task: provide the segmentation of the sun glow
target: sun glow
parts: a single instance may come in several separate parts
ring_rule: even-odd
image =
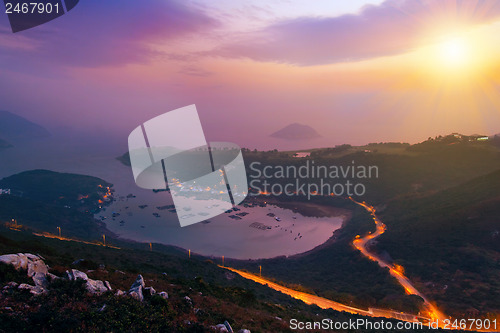
[[[447,66],[451,66],[455,67],[462,66],[466,65],[470,57],[470,45],[468,45],[465,39],[461,38],[453,38],[445,41],[439,45],[438,44],[437,50],[441,59],[442,63]]]

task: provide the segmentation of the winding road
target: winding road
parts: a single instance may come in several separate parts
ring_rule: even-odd
[[[448,317],[438,310],[436,306],[432,304],[425,296],[416,289],[408,278],[404,274],[404,269],[399,266],[388,264],[379,257],[369,252],[366,247],[368,243],[382,234],[386,231],[386,227],[375,214],[376,211],[374,207],[368,205],[364,202],[358,202],[351,198],[348,198],[355,203],[365,208],[372,216],[376,227],[376,231],[363,237],[358,237],[353,241],[353,245],[365,256],[371,260],[376,261],[381,267],[388,268],[391,275],[396,278],[407,294],[416,295],[420,297],[424,300],[424,305],[427,311],[427,315],[433,320],[439,319],[440,322]]]
[[[386,227],[375,214],[375,208],[363,202],[358,202],[351,198],[350,200],[366,209],[372,216],[377,230],[362,237],[358,235],[353,242],[354,247],[370,260],[375,261],[382,267],[388,268],[390,273],[403,287],[407,294],[418,295],[424,300],[424,316],[419,316],[407,313],[384,309],[369,308],[368,310],[353,307],[314,295],[294,290],[280,285],[254,274],[229,267],[223,266],[219,266],[236,273],[245,278],[261,284],[300,300],[307,304],[314,304],[324,309],[329,309],[367,316],[374,317],[383,317],[412,322],[421,321],[419,322],[428,323],[432,320],[437,320],[441,323],[443,319],[447,319],[447,317],[421,293],[416,289],[408,278],[404,274],[404,269],[400,266],[388,264],[375,254],[371,253],[366,249],[369,242],[381,235],[386,231]]]

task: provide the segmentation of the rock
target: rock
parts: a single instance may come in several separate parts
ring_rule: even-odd
[[[147,287],[143,289],[143,292],[144,296],[152,296],[156,294],[156,292],[154,288],[152,287]]]
[[[225,325],[223,324],[219,324],[215,326],[215,328],[217,331],[218,332],[228,332],[228,331]]]
[[[17,288],[19,284],[17,282],[11,281],[13,282],[8,282],[3,288],[4,290],[9,289],[13,289]]]
[[[167,292],[163,291],[159,293],[159,296],[163,297],[164,299],[168,299],[169,297]]]
[[[129,291],[129,295],[134,298],[142,302],[144,300],[143,289],[145,286],[144,280],[142,276],[143,275],[138,275],[137,279],[135,281],[132,285]]]
[[[28,261],[27,268],[28,270],[27,275],[32,278],[35,274],[40,273],[44,275],[48,274],[48,268],[46,264],[40,259],[36,257],[38,259],[33,259],[28,257]]]
[[[240,333],[251,333],[251,331],[247,329],[241,329],[237,332]]]
[[[100,308],[99,312],[100,312],[104,311],[107,307],[107,305],[105,304]]]
[[[117,290],[115,293],[116,296],[123,296],[127,294],[125,292],[121,290]]]
[[[61,279],[61,278],[51,273],[49,273],[48,272],[47,277],[50,280],[48,281],[52,281],[56,280]]]
[[[72,281],[79,279],[85,280],[86,281],[89,279],[86,273],[73,269],[70,271],[66,271],[67,278]]]
[[[37,272],[32,278],[35,284],[35,286],[39,286],[43,288],[48,288],[49,281],[47,279],[47,275],[43,273],[39,272]]]
[[[233,333],[234,332],[231,326],[227,320],[224,323],[224,325],[229,333]]]
[[[104,281],[104,283],[107,289],[110,291],[112,290],[112,288],[109,282],[110,281]]]
[[[185,296],[184,299],[188,304],[189,305],[192,307],[193,306],[191,298],[187,296]]]
[[[25,254],[19,253],[17,254],[9,254],[0,256],[0,262],[11,265],[17,270],[26,270],[28,269],[28,265],[29,259]],[[32,256],[36,257],[36,260],[39,260],[39,258],[35,256],[30,254],[30,258]]]
[[[109,290],[103,281],[97,280],[88,279],[87,282],[86,287],[89,292],[95,294],[100,294],[105,292]]]
[[[39,260],[44,260],[45,258],[41,257],[43,256],[31,254],[29,253],[25,253],[24,256],[25,256],[29,259],[34,261]],[[20,252],[19,254],[21,254]]]
[[[0,262],[2,262],[13,266],[17,270],[27,270],[27,276],[32,278],[36,286],[41,288],[33,289],[35,294],[45,290],[44,289],[48,287],[47,273],[48,275],[48,266],[44,262],[42,257],[33,254],[25,253],[27,254],[20,253],[15,254],[9,254],[0,256]],[[26,287],[21,289],[27,289]]]
[[[143,297],[141,286],[140,288],[139,286],[138,291],[133,291],[129,292],[129,295],[137,300],[142,302],[144,299],[144,295]]]
[[[86,287],[87,291],[93,294],[100,294],[110,290],[111,287],[108,281],[107,286],[105,282],[98,280],[94,280],[89,278],[86,273],[84,273],[75,269],[70,270],[72,271],[66,271],[67,278],[72,281],[79,279],[86,281]]]
[[[35,295],[39,295],[45,293],[46,291],[46,290],[39,286],[33,286],[26,284],[22,283],[24,284],[19,285],[18,289],[25,290],[29,290],[31,294]]]
[[[132,285],[130,289],[132,290],[133,289],[138,288],[136,287],[141,286],[143,288],[145,287],[145,283],[143,278],[142,275],[139,274],[136,279],[134,283]]]

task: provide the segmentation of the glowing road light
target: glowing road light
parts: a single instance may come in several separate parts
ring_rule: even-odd
[[[59,237],[61,237],[61,229],[58,225],[57,230],[58,228]]]

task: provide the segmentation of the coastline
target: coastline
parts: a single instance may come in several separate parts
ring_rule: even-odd
[[[290,210],[291,212],[300,214],[306,217],[315,218],[341,218],[341,226],[333,231],[330,236],[323,242],[305,251],[292,254],[281,254],[268,257],[245,257],[239,258],[226,255],[227,260],[247,261],[248,260],[256,261],[265,259],[266,260],[282,257],[292,258],[298,258],[313,253],[330,245],[335,242],[342,231],[345,225],[351,219],[352,211],[342,208],[315,203],[290,201],[285,202],[274,199],[268,200],[261,198],[255,198],[259,201],[266,201],[268,205],[275,206],[282,209]],[[101,224],[106,231],[112,234],[114,239],[135,244],[146,244],[151,243],[158,246],[171,248],[171,249],[188,253],[188,247],[154,241],[150,242],[132,239],[126,236],[121,236],[107,228],[107,224],[96,218],[97,223]],[[220,258],[218,255],[202,253],[204,252],[191,249],[191,255],[195,255],[209,259]]]

